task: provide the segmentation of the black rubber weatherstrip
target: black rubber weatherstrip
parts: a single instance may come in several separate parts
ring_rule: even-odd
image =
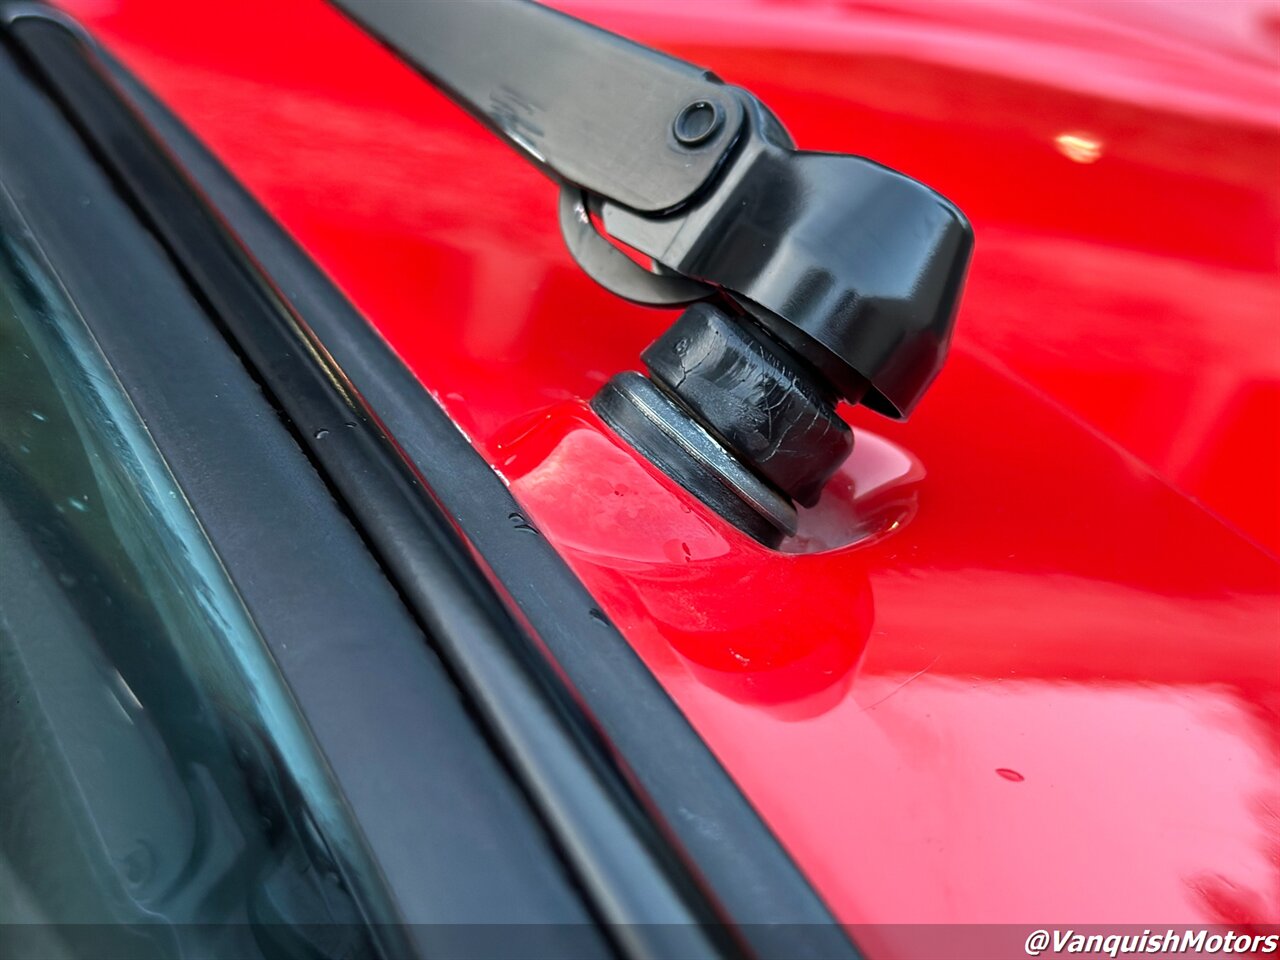
[[[479,710],[601,918],[629,955],[640,957],[711,957],[737,954],[714,913],[629,796],[615,769],[573,714],[573,705],[546,681],[548,674],[438,504],[423,494],[420,479],[378,425],[364,403],[289,306],[128,107],[79,37],[54,20],[26,15],[9,24],[12,35],[204,301],[239,346],[336,491]]]
[[[312,345],[304,363],[349,385],[343,402],[356,419],[336,422],[329,411],[310,410],[294,396],[278,396],[316,457],[341,491],[342,481],[333,471],[352,470],[355,493],[350,506],[404,591],[419,564],[438,564],[427,557],[394,559],[387,551],[442,550],[430,537],[404,541],[365,481],[374,463],[404,471],[361,448],[344,466],[330,457],[335,429],[360,433],[344,423],[374,424],[360,398],[373,409],[407,461],[410,475],[438,504],[419,493],[415,515],[442,507],[489,567],[572,689],[556,691],[557,680],[525,634],[507,629],[504,641],[512,646],[495,672],[511,669],[533,675],[550,705],[537,708],[573,730],[579,749],[595,756],[589,790],[605,789],[624,808],[632,804],[621,781],[628,780],[716,907],[753,953],[782,957],[851,957],[857,954],[831,915],[692,728],[546,541],[514,528],[508,517],[520,510],[503,485],[394,354],[296,245],[177,122],[124,72],[111,65],[116,80],[257,261],[240,260],[238,270],[261,265],[278,286],[271,295],[288,317],[288,342]],[[454,664],[485,711],[506,710],[520,724],[519,704],[493,701],[504,695],[464,662]],[[558,810],[549,819],[570,834],[590,827],[569,810]],[[609,746],[595,743],[569,699],[577,699]],[[441,651],[465,661],[477,651],[465,648]],[[619,757],[626,770],[612,769],[605,754]],[[342,397],[341,387],[325,378],[326,388]],[[443,547],[463,564],[455,543]],[[626,881],[639,885],[644,878],[632,874]],[[264,380],[274,371],[269,357]],[[491,591],[484,602],[498,605]]]
[[[398,453],[365,404],[299,318],[124,101],[81,37],[54,19],[27,15],[11,21],[8,30],[203,300],[240,349],[340,497],[495,736],[497,744],[553,835],[593,907],[627,956],[705,958],[739,955],[725,927],[640,809],[567,697],[548,682],[550,676],[439,505],[424,493],[421,478]]]
[[[5,133],[0,139],[0,178],[117,374],[229,574],[312,731],[362,837],[362,846],[336,845],[332,851],[388,956],[594,958],[611,954],[548,833],[489,745],[488,738],[361,538],[155,239],[138,220],[54,104],[26,78],[0,42],[0,75]]]

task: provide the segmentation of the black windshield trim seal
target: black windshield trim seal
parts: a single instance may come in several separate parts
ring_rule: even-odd
[[[498,595],[455,526],[328,352],[124,97],[90,45],[61,21],[27,14],[9,22],[8,33],[143,222],[148,225],[194,293],[252,371],[412,611],[438,655],[488,729],[491,741],[552,837],[596,915],[629,957],[739,957],[736,943],[694,880],[642,811],[603,747]]]
[[[351,389],[334,388],[357,415],[355,433],[371,433],[376,443],[365,448],[361,470],[376,462],[427,488],[414,510],[419,521],[435,527],[435,534],[412,544],[387,544],[386,517],[361,518],[362,530],[405,591],[406,572],[416,563],[435,564],[425,553],[445,549],[455,563],[480,556],[556,666],[549,665],[514,622],[501,628],[508,641],[523,636],[523,651],[508,665],[533,674],[559,723],[570,723],[578,748],[594,755],[593,772],[611,782],[606,792],[653,846],[654,835],[668,839],[679,854],[662,865],[667,874],[688,869],[697,892],[708,892],[711,903],[694,905],[694,917],[727,919],[748,950],[761,956],[830,957],[858,955],[821,900],[672,701],[547,541],[514,528],[509,517],[521,510],[498,477],[379,336],[280,227],[177,121],[118,65],[99,53],[131,108],[146,119],[141,133],[161,140],[166,162],[187,172],[210,204],[204,229],[218,224],[249,251],[240,267],[264,272],[299,335],[319,348],[298,357],[330,382],[336,369]],[[296,422],[296,433],[327,474],[353,467],[334,463],[319,432],[333,429],[287,407],[288,397],[276,396]],[[475,572],[463,578],[489,608],[478,611],[486,621],[505,609],[499,592]],[[423,553],[406,568],[387,561],[387,548]],[[386,444],[401,452],[408,462],[396,467],[374,452]],[[677,879],[680,899],[701,899]],[[494,692],[475,689],[473,677],[469,692],[483,699]],[[608,761],[620,755],[625,771]],[[186,265],[198,275],[201,264]]]
[[[22,134],[0,141],[0,177],[112,367],[218,555],[307,721],[375,863],[365,872],[363,851],[336,850],[342,875],[355,884],[386,956],[450,956],[482,946],[500,953],[595,958],[610,949],[541,822],[490,747],[487,736],[366,545],[235,354],[156,243],[51,101],[18,70],[7,43],[0,43],[0,79],[6,114]],[[487,932],[476,925],[487,917],[503,921]],[[381,910],[381,886],[392,900]]]

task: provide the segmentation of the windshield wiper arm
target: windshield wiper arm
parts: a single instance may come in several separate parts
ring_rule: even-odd
[[[900,419],[914,408],[944,362],[973,242],[971,227],[954,204],[920,182],[859,156],[798,151],[782,125],[759,99],[709,72],[538,5],[520,0],[462,3],[445,0],[333,0],[338,6],[536,163],[561,185],[560,224],[568,246],[583,269],[605,287],[635,302],[668,306],[712,299],[716,308],[683,317],[671,344],[660,339],[644,356],[658,393],[624,375],[610,384],[595,406],[610,424],[704,500],[767,543],[795,528],[793,500],[811,504],[852,445],[834,404],[840,398]],[[640,266],[598,232],[597,221],[609,236],[653,259],[652,271]],[[760,416],[766,405],[792,410],[795,416]],[[704,350],[695,363],[685,357],[691,340]],[[748,514],[722,503],[724,492]]]

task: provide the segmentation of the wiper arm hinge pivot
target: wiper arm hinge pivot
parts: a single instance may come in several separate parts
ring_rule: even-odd
[[[560,222],[568,247],[585,271],[613,292],[636,302],[669,307],[711,298],[730,324],[747,325],[739,336],[709,340],[737,363],[718,356],[698,404],[676,384],[658,381],[683,423],[663,422],[661,432],[681,434],[677,449],[704,445],[703,433],[748,467],[763,490],[746,492],[748,502],[770,493],[807,503],[848,453],[848,444],[829,444],[817,455],[804,456],[793,441],[813,434],[811,426],[770,419],[769,434],[747,448],[725,439],[752,435],[750,397],[790,388],[824,401],[824,429],[847,430],[834,412],[840,398],[900,419],[913,410],[945,359],[973,242],[968,220],[949,200],[917,181],[860,156],[798,151],[780,122],[757,97],[692,65],[524,0],[463,3],[444,0],[333,0],[337,5],[526,155],[561,185]],[[611,400],[595,404],[606,420],[659,463],[673,467],[646,435],[620,429],[617,390]],[[597,225],[612,238],[653,259],[648,271],[608,241]],[[686,470],[671,470],[708,504],[716,500]],[[789,372],[778,381],[776,363],[755,364],[761,341]],[[794,523],[770,509],[768,543]],[[807,477],[785,484],[805,469],[777,458],[810,460]],[[622,395],[643,406],[622,381]],[[713,468],[721,485],[736,486]],[[711,402],[718,392],[729,404]]]

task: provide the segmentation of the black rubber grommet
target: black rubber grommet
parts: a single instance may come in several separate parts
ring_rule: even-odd
[[[819,386],[817,375],[747,317],[732,316],[711,303],[697,303],[687,309],[674,325],[645,350],[641,356],[652,377],[680,400],[707,429],[717,436],[731,453],[780,491],[807,507],[817,502],[823,487],[852,451],[853,439],[850,429],[836,413],[835,400]]]

